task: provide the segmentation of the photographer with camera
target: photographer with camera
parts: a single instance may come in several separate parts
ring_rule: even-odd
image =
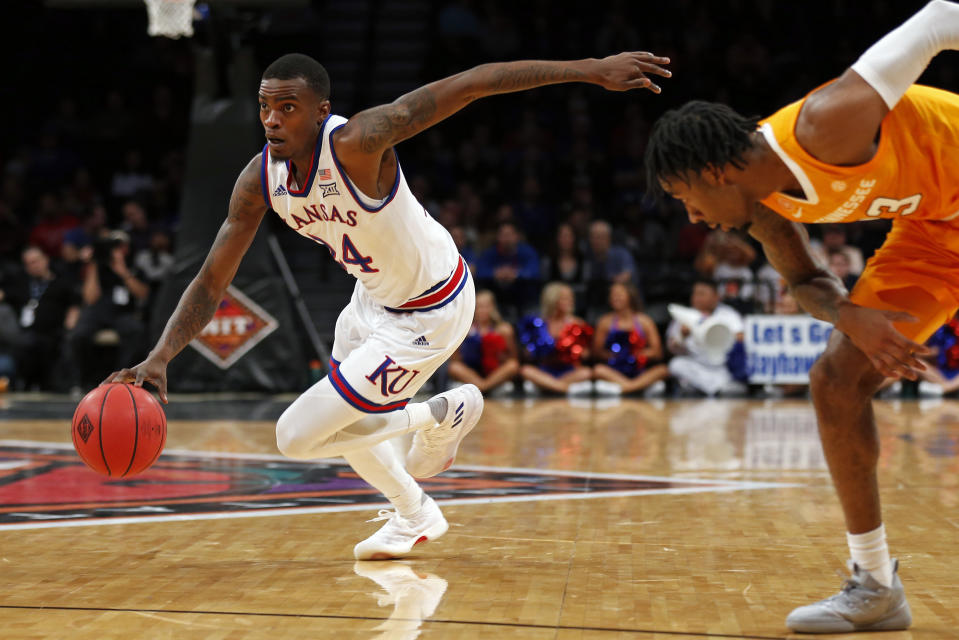
[[[74,365],[63,349],[65,337],[77,323],[80,309],[80,301],[75,281],[67,275],[53,269],[49,258],[37,245],[29,245],[21,252],[22,270],[11,284],[9,292],[10,302],[17,311],[20,334],[17,347],[17,372],[16,389],[66,390],[66,385],[72,382]]]
[[[144,278],[127,264],[130,251],[129,237],[122,231],[112,231],[106,237],[95,240],[84,271],[82,286],[83,307],[79,319],[71,337],[72,350],[80,369],[80,383],[83,388],[91,386],[120,364],[141,358],[144,350],[145,327],[140,313],[142,305],[148,298],[150,289]],[[98,347],[115,347],[113,358],[92,357]]]

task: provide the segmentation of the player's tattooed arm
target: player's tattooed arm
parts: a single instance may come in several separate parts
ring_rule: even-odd
[[[219,231],[198,274],[187,287],[169,320],[153,352],[157,356],[168,361],[202,331],[212,318],[229,284],[235,275],[243,256],[250,246],[266,210],[260,178],[261,156],[257,155],[241,173],[235,185],[230,201],[228,214]]]
[[[668,77],[671,73],[660,66],[669,63],[669,59],[644,52],[627,52],[601,59],[588,59],[572,61],[521,61],[485,64],[429,84],[402,96],[392,103],[371,108],[353,116],[335,138],[338,154],[371,154],[378,158],[383,151],[454,114],[475,100],[492,95],[520,91],[547,85],[572,82],[594,83],[616,92],[645,87],[657,93],[661,90],[647,77],[647,73]]]
[[[767,259],[786,282],[800,307],[813,316],[834,324],[838,323],[840,308],[846,304],[850,304],[847,291],[841,280],[829,271],[813,254],[805,227],[801,224],[785,218],[761,204],[757,203],[749,230],[750,234],[762,244]]]
[[[249,247],[267,208],[263,199],[260,178],[261,158],[258,154],[242,171],[234,187],[229,206],[229,212],[198,274],[187,287],[154,348],[143,362],[113,373],[103,382],[130,382],[140,386],[146,381],[154,385],[161,401],[167,403],[167,363],[203,329],[212,318],[228,284],[232,281],[242,258]]]

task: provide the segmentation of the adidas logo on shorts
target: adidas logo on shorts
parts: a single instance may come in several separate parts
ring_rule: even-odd
[[[427,347],[431,345],[424,336],[420,336],[411,343],[415,346]]]

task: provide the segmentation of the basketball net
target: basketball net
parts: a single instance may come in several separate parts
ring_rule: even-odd
[[[148,32],[149,36],[163,36],[176,39],[182,36],[193,37],[193,8],[196,0],[144,0],[147,7],[149,21]]]

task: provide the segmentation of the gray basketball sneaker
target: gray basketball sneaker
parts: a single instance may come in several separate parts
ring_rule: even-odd
[[[885,587],[872,577],[870,573],[862,569],[851,560],[848,564],[851,574],[845,581],[839,593],[822,601],[795,609],[786,619],[786,625],[791,631],[811,633],[839,633],[843,632],[901,630],[907,629],[912,621],[910,609],[905,597],[903,586],[898,576],[898,561],[893,559],[893,581],[891,587]]]

